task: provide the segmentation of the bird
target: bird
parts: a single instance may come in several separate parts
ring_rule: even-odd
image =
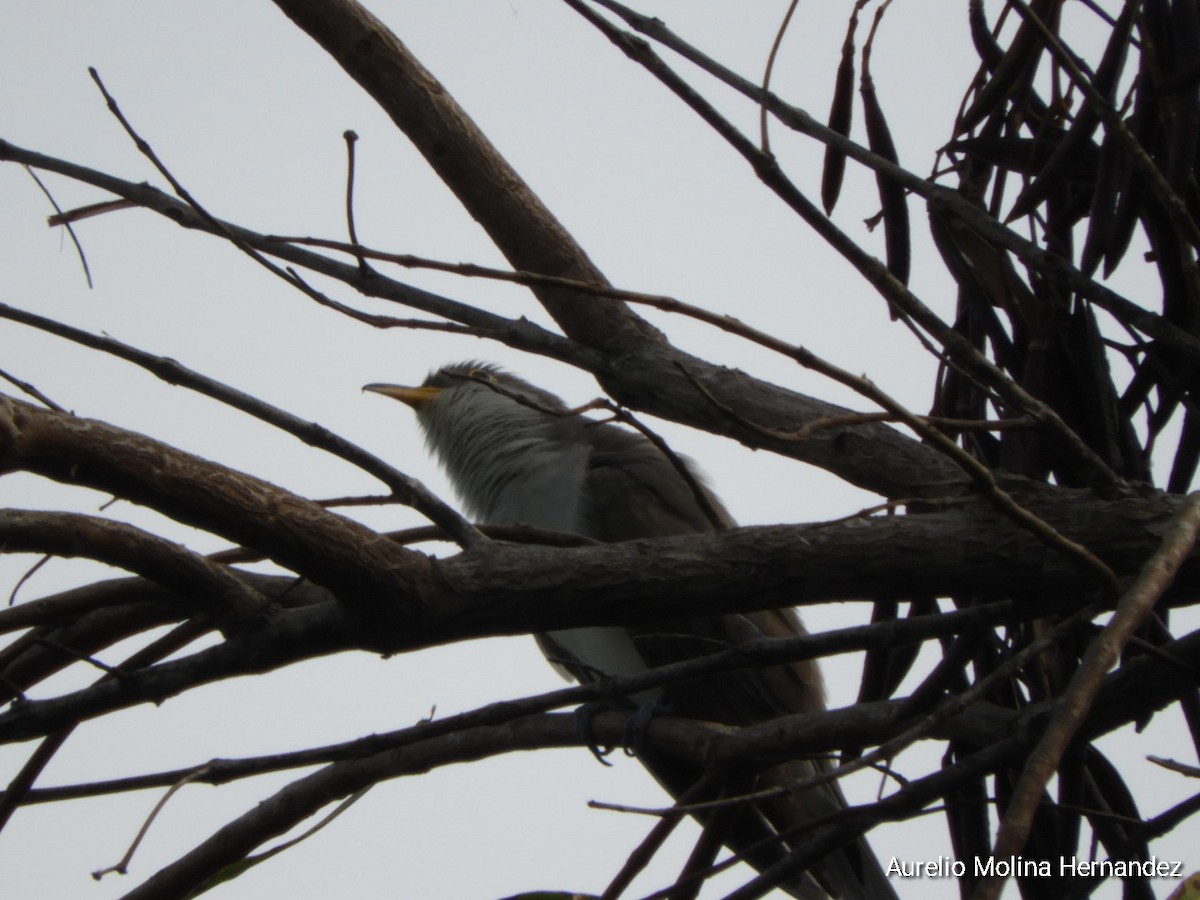
[[[515,525],[571,533],[605,543],[710,532],[735,525],[723,505],[681,457],[674,460],[642,433],[582,416],[556,396],[491,363],[471,361],[440,367],[416,388],[375,382],[362,389],[402,401],[413,409],[429,450],[444,468],[467,514],[481,525]],[[807,633],[795,609],[684,618],[634,628],[611,626],[564,629],[535,636],[544,654],[561,674],[587,684],[605,676],[621,676],[708,653],[751,638],[796,636]],[[759,670],[747,669],[668,686],[638,701],[662,706],[672,715],[733,726],[753,725],[786,714],[825,710],[823,681],[816,661],[809,660]],[[787,853],[786,837],[803,831],[804,823],[838,812],[847,805],[837,782],[829,782],[747,809],[740,803],[735,821],[721,821],[720,839],[762,871]],[[801,900],[890,900],[896,896],[867,842],[860,836],[781,887]],[[669,793],[679,798],[702,774],[697,768],[639,746],[637,756]],[[826,759],[796,759],[765,773],[781,781],[800,779],[830,768]],[[712,816],[703,824],[718,828]]]

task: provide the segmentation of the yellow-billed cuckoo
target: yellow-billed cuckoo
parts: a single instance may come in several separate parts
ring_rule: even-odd
[[[571,414],[559,398],[487,363],[450,365],[430,375],[421,388],[371,383],[365,389],[401,400],[414,408],[429,445],[447,471],[469,514],[482,524],[520,525],[579,534],[606,542],[714,531],[713,525],[688,482],[656,446],[640,434]],[[637,628],[595,627],[557,631],[537,636],[542,650],[561,672],[584,683],[602,675],[622,675],[712,652],[732,642],[760,636],[792,636],[806,632],[793,609],[691,618]],[[825,709],[823,684],[815,662],[801,662],[764,670],[740,671],[663,688],[665,702],[671,714],[737,726],[753,724],[784,714]],[[804,824],[838,811],[846,804],[836,784],[825,784],[740,812],[721,839],[762,869],[786,853],[787,839],[802,835]],[[896,896],[866,843],[860,839],[831,854],[783,887],[796,897],[883,900]],[[674,796],[685,792],[700,774],[695,768],[659,754],[641,752],[642,762]],[[758,776],[773,783],[793,781],[828,767],[823,761],[795,760]],[[718,500],[705,494],[723,524],[733,524]]]

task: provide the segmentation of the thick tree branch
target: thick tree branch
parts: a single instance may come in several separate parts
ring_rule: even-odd
[[[216,622],[235,627],[252,623],[265,623],[272,615],[267,601],[222,567],[178,545],[126,524],[84,515],[0,509],[0,552],[35,552],[67,557],[86,557],[121,567],[161,584],[190,601],[194,608],[208,612]]]
[[[180,521],[214,532],[237,544],[258,548],[273,560],[356,602],[396,605],[420,605],[421,586],[429,577],[427,558],[396,545],[371,530],[257,478],[222,467],[156,441],[101,422],[43,410],[20,401],[0,399],[0,469],[23,469],[61,481],[90,487],[144,504]]]
[[[92,657],[105,648],[160,626],[182,621],[184,611],[173,593],[151,582],[132,577],[92,584],[6,610],[0,610],[0,623],[24,621],[23,611],[29,606],[37,616],[36,626],[0,650],[0,700],[6,700],[84,657]],[[269,598],[274,607],[287,610],[324,605],[334,607],[334,597],[327,591],[298,578],[245,572],[234,569],[230,572],[259,595]]]
[[[352,638],[363,639],[357,624],[348,620],[339,606],[332,603],[278,614],[267,627],[243,631],[215,646],[200,650],[188,656],[126,674],[123,678],[102,681],[90,687],[46,701],[24,701],[0,715],[0,742],[12,742],[42,736],[82,720],[145,702],[158,703],[201,685],[228,678],[266,672],[310,658],[357,647]]]

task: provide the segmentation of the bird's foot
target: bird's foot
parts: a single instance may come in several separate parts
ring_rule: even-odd
[[[626,756],[635,757],[642,755],[642,750],[646,745],[647,730],[650,723],[656,715],[667,713],[670,705],[660,696],[640,702],[626,726],[623,745],[623,750]]]
[[[576,734],[584,743],[595,758],[604,766],[613,766],[606,758],[613,751],[612,747],[601,747],[595,739],[592,726],[594,718],[601,712],[612,710],[612,704],[603,701],[583,703],[574,712]]]

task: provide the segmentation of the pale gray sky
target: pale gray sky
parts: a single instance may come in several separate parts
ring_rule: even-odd
[[[444,83],[618,286],[667,294],[732,314],[867,375],[920,412],[929,405],[934,363],[888,315],[880,298],[776,200],[721,140],[565,6],[548,0],[379,1],[369,4]],[[499,254],[384,115],[315,44],[265,0],[162,4],[44,0],[0,5],[0,138],[129,178],[165,186],[110,116],[85,70],[93,64],[144,137],[209,211],[259,231],[343,238],[344,129],[358,132],[357,226],[367,245],[448,260],[503,265]],[[358,390],[372,381],[417,382],[440,363],[475,357],[497,360],[579,403],[596,395],[596,385],[575,371],[472,339],[366,328],[316,306],[216,239],[183,232],[147,211],[120,212],[78,225],[97,286],[89,292],[65,236],[43,226],[48,204],[23,170],[0,166],[0,299],[167,356],[334,429],[451,496],[404,409]],[[512,756],[381,785],[319,836],[213,893],[214,897],[494,898],[538,887],[599,892],[648,827],[646,819],[586,809],[587,799],[655,806],[664,796],[632,760],[605,770],[582,750]],[[561,686],[527,637],[454,646],[384,661],[362,654],[322,660],[253,680],[216,685],[153,708],[139,708],[80,728],[40,783],[78,782],[342,740],[479,705]],[[98,354],[0,321],[1,366],[82,415],[109,420],[318,498],[379,491],[364,475],[218,405]],[[115,898],[288,780],[274,777],[218,788],[188,787],[167,806],[125,876],[92,882],[88,872],[117,861],[159,795],[153,792],[21,810],[0,840],[4,896]],[[904,163],[927,173],[974,69],[963,3],[897,0],[879,35],[872,69]],[[695,458],[741,523],[821,520],[851,513],[877,500],[815,469],[664,424],[675,447]],[[759,78],[786,2],[750,5],[706,0],[662,0],[638,4],[747,77]],[[850,2],[803,3],[781,50],[772,86],[792,101],[823,117]],[[864,407],[842,388],[704,326],[647,313],[683,347],[835,402]],[[1176,719],[1168,712],[1120,756],[1124,773],[1167,807],[1191,789],[1142,760],[1146,752],[1170,752]],[[524,290],[446,276],[402,272],[402,279],[503,312],[548,321]],[[880,857],[925,858],[949,852],[943,819],[933,815],[871,836]],[[3,478],[0,502],[10,506],[93,511],[103,500],[23,476]],[[914,202],[914,291],[946,315],[955,300]],[[851,168],[836,219],[878,253],[883,240],[861,224],[877,210],[873,175]],[[772,126],[773,149],[802,187],[817,195],[821,148]],[[22,601],[107,575],[91,564],[55,561],[21,589]],[[756,133],[754,107],[680,65],[738,124]],[[636,886],[643,894],[669,883],[689,848],[690,829]],[[868,606],[848,603],[805,613],[816,629],[866,621]],[[828,666],[832,704],[853,702],[857,659]],[[44,175],[63,208],[103,199],[96,191]],[[418,523],[409,510],[392,508],[352,513],[380,529]],[[902,895],[950,899],[958,894],[950,881],[902,886]],[[33,560],[0,556],[0,583],[9,588]],[[159,528],[159,517],[120,504],[106,514]],[[2,747],[0,780],[16,770],[30,747]],[[212,538],[170,525],[178,539],[201,551],[218,549]],[[39,687],[38,697],[87,682],[82,672]],[[1161,855],[1190,853],[1195,833],[1164,842]],[[875,781],[853,781],[851,794],[869,800]],[[336,293],[372,312],[405,312]],[[921,750],[910,771],[927,769],[931,751]]]

